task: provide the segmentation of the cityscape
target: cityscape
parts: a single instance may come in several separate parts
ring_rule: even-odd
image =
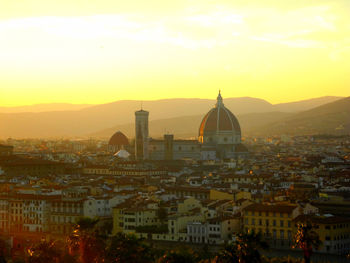
[[[123,2],[102,0],[77,4],[66,1],[48,3],[41,0],[28,0],[21,12],[12,1],[5,4],[7,11],[0,11],[0,65],[0,263],[113,263],[230,263],[307,263],[350,262],[350,52],[350,5],[344,0],[299,2],[289,1],[179,1]]]

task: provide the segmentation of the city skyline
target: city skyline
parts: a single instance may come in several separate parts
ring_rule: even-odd
[[[0,106],[16,106],[48,103],[100,104],[118,100],[154,100],[170,98],[212,98],[220,88],[225,91],[225,98],[236,97],[255,97],[264,99],[274,104],[325,96],[349,96],[350,54],[350,19],[348,15],[350,8],[348,1],[310,1],[306,3],[291,1],[251,1],[248,6],[243,0],[232,3],[228,1],[178,1],[174,3],[155,1],[146,4],[141,1],[133,1],[129,3],[105,1],[73,4],[69,1],[49,2],[37,0],[24,2],[21,9],[12,1],[6,1],[0,15],[0,87]]]
[[[110,263],[115,262],[150,263],[165,263],[287,262],[291,263],[326,262],[343,263],[350,258],[350,0],[175,0],[74,0],[1,0],[0,16],[0,262]]]

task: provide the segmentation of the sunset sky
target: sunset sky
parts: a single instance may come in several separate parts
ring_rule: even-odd
[[[11,106],[57,102],[98,104],[124,99],[149,100],[167,98],[215,98],[221,88],[224,98],[246,96],[262,98],[272,103],[292,101],[329,95],[350,96],[350,0],[309,0],[305,1],[289,0],[218,0],[214,1],[120,0],[60,0],[56,1],[42,0],[1,0],[0,17],[0,106]]]

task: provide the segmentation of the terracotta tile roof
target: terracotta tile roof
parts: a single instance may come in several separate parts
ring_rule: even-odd
[[[264,212],[269,212],[288,213],[292,213],[292,212],[296,207],[297,209],[297,205],[280,205],[278,204],[274,205],[256,204],[252,204],[243,209],[243,210],[247,211]]]
[[[350,223],[350,218],[335,216],[325,216],[307,215],[300,215],[293,219],[293,221],[298,222],[307,222],[309,221],[313,223],[322,224],[333,224],[346,223]]]

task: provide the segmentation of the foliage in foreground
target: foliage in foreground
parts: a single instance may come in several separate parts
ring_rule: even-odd
[[[121,263],[125,262],[142,263],[294,263],[309,262],[312,250],[318,248],[320,244],[318,237],[313,230],[312,226],[304,225],[300,225],[299,230],[295,238],[295,247],[304,249],[304,260],[291,258],[269,258],[262,256],[260,252],[268,249],[268,244],[265,242],[261,233],[252,232],[239,234],[234,242],[225,246],[225,248],[215,255],[210,254],[208,245],[204,245],[201,251],[196,252],[187,247],[183,247],[171,250],[167,250],[163,251],[155,249],[144,240],[132,235],[120,233],[112,237],[102,234],[98,226],[98,220],[86,218],[81,218],[74,227],[72,233],[68,236],[66,241],[43,241],[26,249],[25,263],[44,263],[48,262],[57,263],[108,263],[117,262]],[[309,257],[305,259],[305,251],[307,251]]]
[[[258,263],[262,262],[262,257],[259,250],[266,250],[269,248],[268,243],[264,241],[260,232],[258,233],[252,231],[248,233],[242,233],[238,235],[236,241],[232,244],[226,246],[224,250],[222,250],[216,258],[216,263],[228,263],[232,262],[247,263]]]
[[[307,263],[311,262],[311,256],[314,250],[318,250],[322,243],[318,235],[313,229],[313,227],[311,223],[306,223],[304,224],[300,224],[299,223],[297,232],[294,238],[295,247],[303,250],[305,263]]]

